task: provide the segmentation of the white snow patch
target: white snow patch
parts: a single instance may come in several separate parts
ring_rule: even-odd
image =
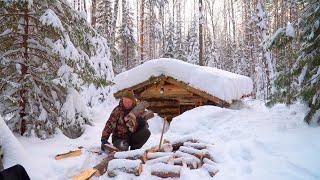
[[[293,25],[289,22],[287,24],[286,31],[286,35],[287,37],[291,37],[294,38],[295,37],[295,33]]]
[[[3,155],[4,155],[3,164],[5,169],[15,165],[18,164],[22,165],[25,168],[31,179],[45,179],[44,174],[40,173],[36,173],[36,172],[40,172],[38,168],[35,166],[33,160],[32,162],[30,156],[25,150],[25,149],[20,143],[17,139],[12,133],[8,126],[6,124],[1,116],[0,117],[0,141],[2,141]]]
[[[289,106],[278,104],[271,108],[266,107],[261,101],[244,101],[245,106],[237,110],[233,110],[209,106],[205,106],[194,109],[174,118],[167,133],[163,137],[168,140],[187,139],[191,137],[212,144],[208,152],[213,156],[216,163],[211,163],[220,170],[213,179],[232,179],[236,180],[249,179],[272,179],[291,180],[306,179],[315,180],[320,179],[319,167],[320,163],[320,140],[320,127],[310,127],[303,121],[308,108],[304,105],[299,103]],[[24,147],[10,147],[8,151],[12,151],[12,158],[20,159],[15,151],[26,151],[33,163],[26,165],[28,173],[36,180],[49,179],[69,179],[83,170],[99,163],[106,156],[87,152],[91,148],[100,148],[101,133],[112,109],[116,104],[95,108],[91,115],[95,126],[86,126],[86,130],[82,136],[76,139],[70,139],[59,133],[53,138],[44,141],[34,138],[18,137]],[[192,170],[182,167],[180,180],[200,179],[212,179],[204,169]],[[75,158],[70,158],[60,161],[54,160],[54,155],[76,149],[80,145],[84,146],[83,155]],[[142,173],[140,177],[123,173],[114,179],[160,179],[151,175],[148,165],[144,165]],[[148,141],[142,149],[159,145],[160,131],[154,131]],[[3,123],[0,127],[0,137],[4,138]],[[157,165],[150,168],[161,168],[168,165]],[[108,175],[104,174],[100,179],[108,179]],[[160,123],[158,129],[162,129],[162,123]],[[5,138],[2,143],[7,143]],[[5,161],[5,167],[9,166]]]
[[[44,14],[40,17],[40,20],[42,24],[50,26],[50,25],[54,27],[55,28],[59,29],[60,31],[64,31],[63,25],[62,24],[59,18],[55,13],[53,10],[49,9],[47,9]]]

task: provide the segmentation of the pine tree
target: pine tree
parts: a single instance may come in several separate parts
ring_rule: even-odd
[[[320,125],[320,19],[319,21],[320,13],[320,2],[316,0],[304,0],[303,3],[304,7],[299,24],[300,29],[301,33],[301,37],[302,45],[300,55],[297,62],[295,74],[298,74],[299,80],[301,86],[301,90],[300,94],[303,100],[307,102],[310,108],[310,110],[306,116],[305,121],[310,124],[316,122]]]
[[[296,100],[295,96],[298,92],[298,86],[297,79],[294,75],[294,73],[292,70],[293,63],[291,62],[297,58],[297,43],[298,39],[296,37],[294,28],[292,24],[288,23],[286,27],[282,27],[277,30],[274,35],[270,37],[269,41],[267,43],[268,48],[277,50],[280,52],[278,56],[276,67],[277,71],[274,82],[275,88],[271,95],[271,99],[269,100],[268,104],[273,104],[279,102],[283,103],[290,104],[295,100]],[[287,54],[290,53],[290,55]]]
[[[199,62],[199,56],[198,33],[198,20],[196,16],[194,16],[191,26],[191,27],[188,32],[187,43],[187,62],[194,64],[198,64]]]
[[[267,33],[267,19],[264,6],[264,1],[262,0],[258,0],[257,7],[256,6],[257,11],[257,15],[255,16],[255,20],[257,24],[257,29],[259,40],[260,45],[259,45],[261,49],[259,51],[261,52],[259,57],[261,60],[259,61],[263,63],[262,69],[263,68],[264,83],[263,88],[264,86],[264,95],[266,100],[273,90],[274,82],[273,84],[274,72],[272,56],[266,44],[267,40],[268,40]]]
[[[175,47],[174,42],[174,24],[172,18],[170,18],[169,22],[169,26],[167,31],[168,33],[168,34],[166,38],[166,44],[165,49],[163,53],[163,56],[169,58],[174,58],[175,55],[174,52]]]
[[[173,35],[173,43],[174,53],[173,58],[181,60],[186,61],[185,51],[184,42],[184,38],[182,33],[183,25],[181,14],[182,9],[183,9],[181,0],[178,0],[176,3],[176,13],[175,17],[176,17],[175,23],[171,25],[173,29],[172,31]]]
[[[123,61],[122,66],[127,70],[134,65],[135,65],[136,51],[136,46],[137,44],[134,35],[134,24],[133,13],[130,7],[130,5],[126,0],[122,0],[122,19],[121,26],[119,30],[119,35],[118,39],[120,42],[120,57]]]
[[[97,7],[96,18],[96,28],[99,34],[100,34],[110,41],[110,44],[112,44],[111,37],[111,31],[113,31],[114,27],[112,27],[112,12],[113,12],[111,0],[102,0],[98,3]]]
[[[13,131],[28,136],[33,134],[41,138],[46,138],[52,136],[57,128],[61,129],[63,133],[69,137],[74,138],[78,137],[84,132],[84,124],[90,124],[91,120],[88,115],[85,104],[83,103],[80,93],[83,85],[93,83],[97,85],[107,85],[106,79],[111,79],[113,75],[111,67],[111,63],[107,61],[109,54],[106,40],[100,36],[89,26],[84,18],[64,1],[59,0],[48,0],[44,1],[36,0],[32,1],[0,1],[0,14],[1,20],[0,33],[1,31],[0,41],[3,42],[0,48],[0,114],[7,118],[6,122]]]

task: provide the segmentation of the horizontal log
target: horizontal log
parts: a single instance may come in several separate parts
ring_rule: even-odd
[[[171,107],[178,106],[179,104],[179,102],[175,100],[169,100],[157,99],[159,100],[146,99],[149,103],[149,107]]]
[[[208,151],[205,149],[201,150],[195,149],[191,147],[180,146],[179,151],[190,154],[200,159],[201,160],[202,160]]]
[[[80,156],[82,154],[82,150],[73,150],[75,151],[70,151],[66,153],[56,155],[55,158],[55,160],[61,160],[67,158]]]
[[[155,85],[147,89],[140,94],[140,97],[145,98],[152,97],[152,98],[171,97],[189,97],[193,95],[194,94],[190,92],[185,89],[175,85],[170,84],[167,84],[163,85]]]
[[[173,155],[167,155],[169,156],[165,156],[153,159],[146,161],[146,164],[150,164],[163,163],[167,163],[167,164],[171,162],[173,162],[174,158]]]
[[[180,147],[181,145],[182,147],[185,142],[191,142],[196,143],[199,141],[195,139],[190,137],[186,137],[188,138],[184,138],[180,139],[170,142],[172,144],[173,150],[173,151],[177,151]]]
[[[159,150],[159,146],[155,146],[150,148],[151,149],[149,149],[145,151],[149,153],[152,152],[150,153],[159,152],[172,152],[173,150],[173,149],[172,145],[164,140],[164,144],[162,144],[160,149]]]
[[[164,113],[168,113],[179,114],[180,112],[180,108],[178,107],[170,107],[172,108],[168,107],[149,107],[149,110],[154,111],[152,112],[161,113],[159,114]]]
[[[189,167],[191,169],[196,169],[202,164],[197,163],[193,158],[191,158],[180,157],[173,160],[174,165],[177,165]]]
[[[203,143],[198,143],[188,142],[184,142],[183,146],[190,147],[200,150],[209,148],[211,146],[209,144]]]
[[[200,165],[201,165],[201,160],[195,156],[190,154],[179,151],[176,151],[174,154],[175,157],[180,158],[180,157],[182,158],[189,159],[191,162],[191,160],[195,162]]]
[[[208,164],[212,165],[217,166],[217,163],[207,158],[203,158],[202,162],[204,163],[202,164]]]
[[[148,152],[147,155],[147,159],[150,160],[162,157],[169,156],[173,156],[174,153],[172,152]]]
[[[129,174],[133,174],[137,176],[138,176],[141,174],[142,170],[142,161],[140,160],[136,160],[118,159],[114,159],[109,162],[107,170],[108,172],[108,176],[110,177],[114,177],[118,175],[120,171],[121,172],[127,173]]]
[[[180,177],[181,170],[181,166],[179,166],[168,164],[162,163],[158,163],[153,165],[152,164],[151,171],[151,175],[157,176],[163,178],[176,178]]]
[[[206,158],[216,163],[217,162],[214,157],[213,154],[208,151],[204,154],[204,157],[202,158]]]
[[[206,170],[207,170],[207,171],[211,177],[214,177],[219,171],[219,169],[215,166],[208,164],[203,164],[202,168]]]
[[[124,159],[135,160],[139,159],[143,162],[146,162],[147,158],[146,155],[147,157],[147,152],[145,150],[141,149],[136,149],[138,150],[133,150],[120,152],[116,152],[114,155],[114,158],[117,159]]]

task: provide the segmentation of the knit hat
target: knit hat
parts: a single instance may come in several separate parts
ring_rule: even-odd
[[[128,98],[132,100],[135,100],[134,93],[133,92],[129,90],[126,90],[122,92],[122,97]]]

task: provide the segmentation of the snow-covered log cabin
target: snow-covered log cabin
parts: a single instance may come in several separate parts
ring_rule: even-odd
[[[190,64],[180,60],[172,59],[162,58],[160,59],[150,60],[132,69],[119,74],[114,79],[116,93],[113,95],[117,98],[120,98],[122,93],[125,89],[132,90],[138,100],[146,100],[151,105],[147,108],[164,118],[165,117],[170,120],[174,117],[186,111],[202,105],[213,105],[223,107],[229,107],[232,102],[240,99],[251,94],[253,86],[252,80],[248,77],[215,68]]]

